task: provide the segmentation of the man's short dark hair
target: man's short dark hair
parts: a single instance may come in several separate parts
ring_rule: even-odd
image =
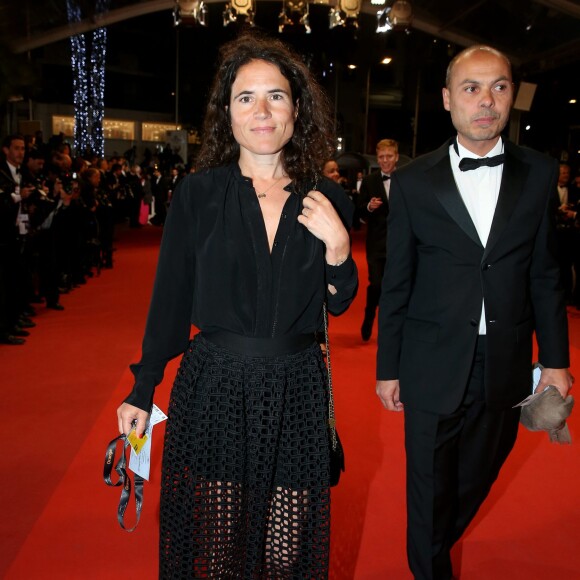
[[[2,147],[4,147],[8,148],[11,146],[12,142],[16,140],[20,140],[24,141],[24,136],[21,134],[11,134],[4,138],[3,142],[2,143]]]

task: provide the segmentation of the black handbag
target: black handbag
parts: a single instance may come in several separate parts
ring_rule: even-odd
[[[326,352],[326,359],[328,382],[328,400],[329,404],[328,423],[329,451],[330,481],[329,479],[330,486],[336,486],[339,482],[341,473],[345,471],[345,462],[344,451],[336,428],[336,424],[332,383],[331,362],[328,332],[328,318],[326,305],[325,303],[323,309]]]

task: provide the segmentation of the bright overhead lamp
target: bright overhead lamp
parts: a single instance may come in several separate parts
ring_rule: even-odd
[[[336,5],[330,10],[329,17],[329,28],[332,29],[338,26],[354,28],[358,28],[358,18],[362,4],[362,0],[337,0]]]
[[[312,31],[309,24],[309,3],[305,0],[283,0],[282,9],[278,17],[279,23],[278,29],[279,33],[290,30],[301,30],[308,34]]]
[[[254,20],[256,9],[256,0],[231,0],[226,6],[223,15],[223,20],[224,26],[240,21],[254,27]]]
[[[182,22],[185,24],[198,24],[204,26],[206,26],[207,8],[203,0],[176,0],[173,12],[174,26],[179,26]]]
[[[396,0],[377,13],[377,24],[376,33],[387,32],[394,29],[407,31],[411,25],[413,14],[412,6],[410,2],[406,0]]]

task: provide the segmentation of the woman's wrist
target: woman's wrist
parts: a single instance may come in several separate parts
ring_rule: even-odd
[[[349,257],[350,253],[350,244],[345,244],[333,249],[327,248],[325,257],[326,263],[330,266],[336,267],[341,265],[347,261]]]

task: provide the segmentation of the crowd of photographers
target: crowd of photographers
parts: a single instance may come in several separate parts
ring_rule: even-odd
[[[85,283],[103,268],[113,268],[113,244],[115,225],[128,222],[131,227],[140,227],[146,224],[163,225],[171,192],[180,176],[176,169],[164,168],[155,158],[149,158],[141,165],[134,164],[130,167],[127,160],[121,156],[108,159],[72,157],[70,147],[61,137],[52,139],[47,143],[20,135],[9,135],[2,142],[2,159],[0,163],[0,344],[22,345],[35,323],[33,319],[39,306],[59,311],[64,309],[60,302],[60,296]]]

